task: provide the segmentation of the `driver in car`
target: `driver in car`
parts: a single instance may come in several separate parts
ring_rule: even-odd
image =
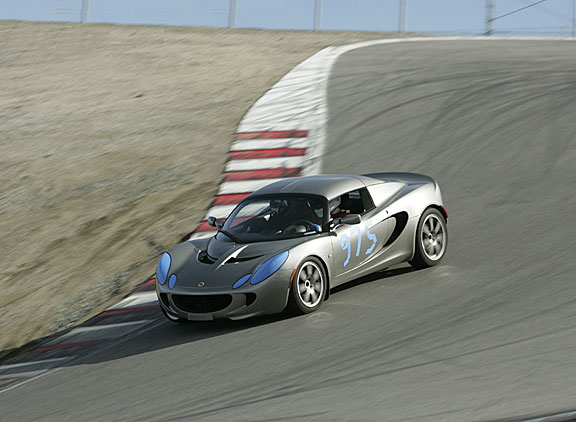
[[[287,234],[304,233],[312,231],[321,232],[322,217],[322,209],[321,204],[318,204],[319,211],[311,208],[309,200],[302,198],[288,198],[286,199],[272,199],[270,202],[270,212],[266,215],[251,222],[249,232],[265,232],[273,234]]]
[[[321,220],[311,208],[308,200],[299,198],[296,198],[285,202],[289,202],[287,207],[279,209],[277,214],[271,218],[272,221],[273,217],[279,224],[283,232],[290,233],[295,233],[313,231],[320,231]]]

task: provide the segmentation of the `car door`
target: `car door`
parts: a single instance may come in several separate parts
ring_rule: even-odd
[[[332,239],[333,249],[333,272],[334,278],[332,286],[338,285],[356,277],[358,269],[371,258],[372,254],[381,247],[386,237],[388,223],[383,218],[376,209],[367,188],[351,191],[329,201],[330,219],[340,218],[350,214],[358,214],[362,216],[362,223],[352,225],[337,225],[333,230],[334,235]]]

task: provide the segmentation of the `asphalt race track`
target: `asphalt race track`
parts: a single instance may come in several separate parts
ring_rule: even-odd
[[[390,44],[354,50],[340,57],[333,72],[328,99],[330,113],[324,172],[416,171],[434,176],[441,184],[449,214],[450,246],[443,266],[414,272],[407,266],[353,282],[335,292],[317,314],[296,318],[276,317],[250,321],[203,323],[181,326],[162,321],[138,336],[0,395],[0,420],[77,420],[304,421],[490,421],[519,420],[576,410],[576,222],[576,43],[565,41],[445,41]]]

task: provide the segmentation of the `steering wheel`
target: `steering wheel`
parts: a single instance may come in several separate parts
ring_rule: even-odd
[[[291,224],[285,228],[284,233],[290,234],[295,233],[297,232],[298,226],[305,226],[305,231],[307,231],[313,229],[315,225],[310,221],[306,219],[300,219],[295,221]]]

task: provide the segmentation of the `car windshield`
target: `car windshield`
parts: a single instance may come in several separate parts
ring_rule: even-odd
[[[249,242],[286,239],[313,235],[322,231],[322,227],[325,222],[325,203],[319,198],[311,196],[287,196],[285,197],[261,198],[248,199],[241,203],[226,220],[222,230],[243,242]]]

